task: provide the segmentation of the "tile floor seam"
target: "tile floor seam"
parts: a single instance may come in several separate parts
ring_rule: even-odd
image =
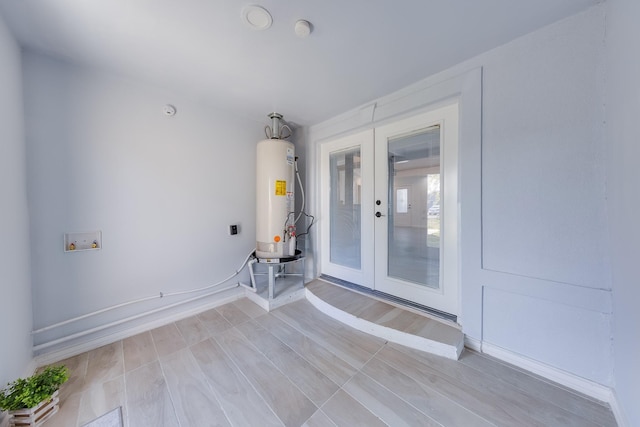
[[[127,402],[128,402],[127,385],[127,381],[125,360],[124,340],[120,340],[122,341],[122,348],[123,370],[124,368],[123,377],[123,406],[121,414],[122,418],[123,426],[128,427],[130,426],[129,414]]]
[[[332,424],[333,426],[338,427],[339,427],[326,413],[325,411],[320,408],[319,408],[317,412],[321,412]],[[309,420],[311,418],[310,416]],[[337,394],[337,391],[336,392]],[[315,413],[314,414],[315,416]]]
[[[178,423],[179,427],[182,427],[182,423],[176,409],[176,405],[173,394],[170,387],[169,388],[169,383],[167,378],[165,372],[162,361],[158,357],[158,363],[160,370],[162,374],[162,378],[171,402],[172,407],[175,418]],[[190,427],[189,425],[184,427]]]
[[[276,336],[272,334],[271,333],[272,336],[299,357],[325,376],[328,379],[339,388],[343,387],[323,372],[321,368],[311,361],[306,358],[302,355],[300,354],[286,343],[281,340]]]
[[[326,403],[330,401],[337,393],[341,391],[345,393],[362,405],[366,409],[386,425],[389,426],[389,424],[383,420],[377,415],[370,410],[366,405],[348,392],[345,388],[353,379],[357,375],[361,372],[364,367],[387,345],[386,341],[362,366],[361,368],[357,369],[355,373],[349,377],[349,379],[328,399],[324,403],[322,406],[324,407]]]
[[[186,337],[183,333],[181,329],[178,325],[178,321],[174,321],[176,322],[173,322],[180,335],[185,342],[185,343],[189,344],[187,343],[187,339]],[[181,319],[179,320],[184,320],[188,318],[183,318],[185,319]],[[194,317],[197,319],[197,316]]]
[[[285,314],[284,317],[280,316],[275,316],[280,320],[287,324],[288,326],[297,331],[310,340],[321,346],[327,348],[323,343],[316,339],[316,333],[310,334],[308,333],[300,327],[298,327],[293,323],[289,322],[287,318],[290,316]],[[367,362],[359,363],[356,361],[344,359],[342,357],[338,356],[354,369],[358,370]],[[363,351],[368,352],[367,350],[357,345],[353,345]],[[348,326],[341,323],[342,326],[346,326],[357,331],[357,332],[364,333]],[[341,338],[331,335],[330,338],[340,339]],[[336,319],[331,318],[332,321]],[[384,346],[387,341],[385,340]],[[356,364],[352,363],[355,362]]]
[[[153,362],[157,361],[158,364],[161,370],[162,374],[163,381],[168,393],[169,393],[169,397],[171,401],[172,407],[173,412],[179,425],[180,421],[175,407],[175,403],[169,389],[168,384],[160,358],[159,353],[157,349],[156,340],[151,331],[149,331],[156,354],[156,358]],[[152,363],[151,361],[147,364]],[[171,322],[174,323],[176,322]]]
[[[243,334],[241,330],[234,326],[237,331],[249,344],[252,347],[260,354],[280,373],[286,378],[289,383],[293,386],[306,398],[316,407],[316,411],[319,407],[300,387],[294,382],[290,379],[288,375],[279,368],[276,364],[272,362],[270,358],[249,340],[247,336]]]
[[[203,378],[207,386],[211,392],[213,398],[217,403],[227,420],[230,426],[234,427],[234,424],[231,419],[227,411],[224,406],[220,401],[215,394],[214,389],[214,385],[210,381],[207,375],[202,368],[191,348],[193,346],[188,346],[187,349],[194,360],[198,369],[202,375],[202,379]],[[206,341],[203,340],[199,342]],[[200,344],[197,343],[193,345]]]
[[[487,419],[483,416],[475,412],[470,409],[465,407],[437,389],[428,384],[418,383],[421,387],[429,389],[429,391],[450,402],[454,405],[480,418],[490,424],[496,426],[496,424]],[[364,372],[362,374],[367,376],[400,398],[407,403],[421,412],[425,413],[424,412],[394,392],[374,378]],[[378,362],[383,364],[389,367],[394,370],[399,371],[398,369],[390,365],[383,360],[377,359]],[[406,373],[400,372],[402,374],[410,378]],[[414,379],[414,381],[418,381]]]
[[[323,408],[327,405],[328,401],[329,402],[341,391],[346,393],[345,389],[344,391],[342,386],[337,390],[319,407],[318,407],[317,411],[308,418],[305,422],[312,418],[315,413],[319,411],[323,412],[329,419],[332,423],[338,427],[336,423],[327,415]],[[345,386],[350,380],[351,382],[351,378],[345,382]]]
[[[376,379],[364,372],[358,372],[360,373],[368,378],[372,381],[379,385],[414,409],[421,413],[434,422],[438,424],[443,427],[447,427],[436,419],[398,394]],[[496,426],[495,424],[487,420],[483,417],[479,415],[474,412],[469,410],[448,397],[440,393],[436,390],[423,384],[421,385],[428,388],[443,398],[449,401],[453,404],[459,407],[463,410],[465,410],[477,416],[492,425]],[[378,359],[378,362],[382,363],[390,367],[391,366],[387,364],[383,361]],[[351,396],[355,399],[353,395]]]
[[[190,346],[187,346],[184,350],[188,351],[191,358],[193,358],[193,362],[195,362],[195,365],[201,376],[204,380],[208,389],[211,394],[211,396],[218,405],[224,415],[230,426],[234,426],[230,418],[227,414],[222,403],[215,395],[213,385],[209,381],[206,374],[198,362],[195,356],[191,350]]]
[[[258,397],[263,401],[266,406],[274,415],[281,423],[284,427],[287,424],[281,419],[262,394],[253,383],[235,360],[235,359],[216,338],[212,336],[210,339],[214,341],[220,348],[224,354],[228,357],[231,362],[249,385],[255,392]]]
[[[283,345],[288,349],[295,355],[299,357],[306,362],[318,372],[338,388],[342,387],[325,374],[316,366],[301,356],[278,338],[271,334],[271,336]],[[288,380],[298,387],[305,397],[307,397],[319,410],[320,405],[316,404],[313,399],[309,396],[299,387],[290,379]],[[289,378],[289,376],[279,368],[279,367],[272,363],[285,377]],[[268,358],[267,354],[261,351],[264,356]],[[328,399],[321,403],[324,404]],[[270,332],[267,330],[268,334]],[[245,337],[247,336],[243,334]]]

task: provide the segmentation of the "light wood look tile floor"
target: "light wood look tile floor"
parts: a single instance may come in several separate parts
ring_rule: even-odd
[[[121,405],[126,427],[180,426],[185,427],[224,426],[499,426],[616,426],[609,407],[482,355],[467,350],[457,362],[389,343],[348,327],[321,313],[304,299],[267,313],[248,300],[243,299],[197,315],[88,352],[63,361],[71,370],[71,380],[61,388],[61,410],[44,427],[78,427]]]

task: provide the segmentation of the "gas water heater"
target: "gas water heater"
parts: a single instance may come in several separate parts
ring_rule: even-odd
[[[283,116],[277,113],[273,113],[268,116],[272,119],[272,127],[266,126],[267,139],[260,141],[257,145],[256,192],[256,256],[260,258],[273,259],[292,257],[296,254],[295,230],[294,193],[295,181],[295,153],[293,143],[285,140],[291,134],[290,127],[279,124]],[[288,130],[288,134],[283,137],[282,130]]]

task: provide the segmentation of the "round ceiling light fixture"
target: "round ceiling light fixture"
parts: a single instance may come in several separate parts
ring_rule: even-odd
[[[242,13],[242,18],[244,23],[250,28],[254,30],[265,30],[269,28],[272,24],[272,17],[268,11],[264,8],[260,6],[256,5],[250,5],[243,8]]]

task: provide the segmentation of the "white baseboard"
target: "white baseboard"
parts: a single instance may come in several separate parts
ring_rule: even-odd
[[[465,334],[464,339],[464,343],[465,347],[470,349],[471,350],[481,353],[482,351],[482,345],[480,340],[470,337],[469,336]]]
[[[603,402],[611,403],[612,396],[612,392],[610,388],[579,376],[526,357],[486,342],[481,343],[482,352],[519,367],[550,380]]]
[[[36,367],[55,363],[77,355],[100,347],[135,335],[194,315],[239,299],[244,297],[244,293],[240,288],[230,296],[226,293],[214,300],[196,307],[192,307],[152,321],[134,326],[106,335],[96,338],[89,337],[84,341],[67,346],[36,356],[32,363]]]
[[[608,403],[619,427],[628,427],[630,425],[622,408],[619,403],[615,389],[603,385],[562,370],[528,358],[495,345],[470,338],[469,341],[475,341],[472,346],[467,346],[477,351],[474,347],[478,345],[482,352],[550,380],[602,402]],[[465,337],[465,345],[468,341]]]

